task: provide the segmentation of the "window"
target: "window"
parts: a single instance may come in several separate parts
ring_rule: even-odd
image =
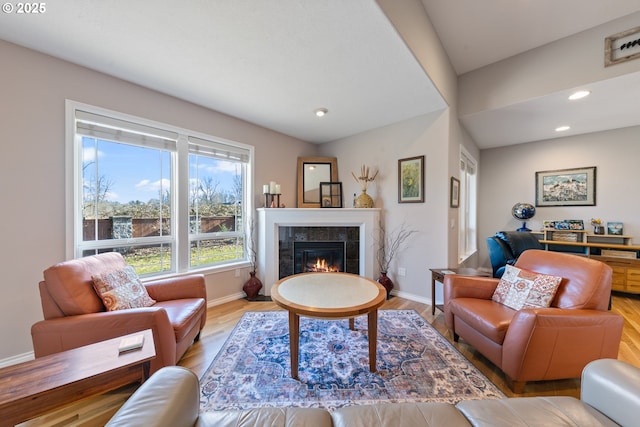
[[[472,156],[462,149],[460,159],[460,195],[459,218],[459,238],[458,247],[459,261],[462,262],[477,251],[477,162]]]
[[[119,251],[140,275],[157,275],[225,265],[246,261],[248,250],[244,245],[252,240],[245,238],[250,199],[249,195],[252,148],[175,127],[68,101],[67,116],[69,130],[69,159],[73,164],[73,178],[69,178],[70,208],[73,212],[73,240],[69,254],[75,258],[103,252]]]

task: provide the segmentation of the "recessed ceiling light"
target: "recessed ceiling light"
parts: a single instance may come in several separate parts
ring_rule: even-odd
[[[328,109],[324,108],[316,108],[318,109],[314,110],[315,115],[319,117],[322,117],[328,113]]]
[[[560,126],[555,129],[556,132],[561,132],[566,131],[570,129],[570,126],[566,126],[566,125],[564,126]]]
[[[591,92],[590,91],[582,90],[580,91],[578,91],[569,96],[569,100],[577,100],[585,97],[589,95],[590,95]]]

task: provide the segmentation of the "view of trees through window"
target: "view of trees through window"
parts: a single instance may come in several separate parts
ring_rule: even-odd
[[[243,163],[228,161],[197,154],[189,154],[189,200],[191,245],[190,256],[190,263],[192,267],[214,263],[221,261],[239,259],[244,257],[243,246],[244,248],[243,234],[238,235],[232,232],[243,229],[242,224],[243,173]],[[211,239],[208,233],[217,233],[222,237],[226,234],[226,238]]]
[[[177,225],[173,217],[177,207],[178,188],[188,188],[189,244],[189,267],[194,268],[245,258],[242,221],[245,163],[196,153],[189,153],[188,185],[179,186],[176,180],[176,150],[117,142],[89,136],[82,136],[82,185],[82,241],[80,245],[82,256],[116,250],[122,253],[129,264],[134,266],[139,274],[155,274],[172,271],[177,267],[174,263]]]

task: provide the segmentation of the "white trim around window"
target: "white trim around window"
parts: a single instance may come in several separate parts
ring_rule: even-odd
[[[66,100],[66,176],[66,259],[78,258],[92,251],[110,250],[120,246],[126,250],[143,246],[166,248],[166,258],[171,265],[147,275],[152,276],[184,273],[197,270],[226,269],[247,266],[248,246],[252,240],[248,235],[253,214],[253,177],[254,147],[163,123],[73,101]],[[103,147],[116,147],[125,150],[140,150],[152,155],[152,166],[157,172],[155,177],[161,186],[154,199],[149,200],[140,196],[140,204],[151,204],[153,200],[159,205],[154,234],[100,237],[98,220],[110,214],[98,210],[99,198],[95,197],[95,226],[89,219],[91,230],[87,236],[87,201],[88,187],[94,186],[96,195],[100,190],[98,170],[98,142]],[[224,182],[220,182],[212,167],[200,173],[208,180],[211,202],[208,210],[197,199],[205,189],[203,185],[194,185],[192,161],[200,159],[202,164],[225,164],[227,171],[235,166],[232,192]],[[190,259],[196,259],[193,254],[204,244],[232,245],[234,249],[226,257],[194,264]],[[86,143],[96,142],[93,179],[95,183],[89,183],[86,177],[89,172],[84,171],[88,164],[82,156],[87,153]],[[126,203],[110,200],[103,194],[104,209],[115,212],[113,218],[118,214],[117,209],[127,210],[137,199]],[[215,216],[214,207],[223,208],[234,214],[217,218],[217,228],[203,229],[200,225],[216,222],[210,217]],[[118,175],[117,168],[111,168],[109,179],[125,178]],[[132,168],[123,166],[121,170],[123,175]],[[150,165],[146,164],[134,167],[141,170]],[[154,165],[156,152],[160,160]]]

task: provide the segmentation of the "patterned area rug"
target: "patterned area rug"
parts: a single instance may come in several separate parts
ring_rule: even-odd
[[[369,372],[366,316],[357,317],[355,332],[348,329],[348,320],[321,320],[302,317],[300,323],[299,381],[290,378],[288,313],[283,311],[257,312],[245,313],[201,380],[201,410],[246,409],[265,406],[282,407],[320,407],[330,410],[349,405],[386,402],[429,401],[456,403],[461,400],[504,397],[503,393],[467,360],[425,320],[413,310],[379,310],[377,373]]]

